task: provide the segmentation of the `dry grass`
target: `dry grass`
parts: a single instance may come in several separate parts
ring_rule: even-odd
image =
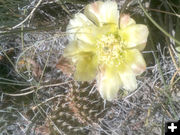
[[[0,134],[7,135],[12,134],[16,135],[33,134],[61,134],[75,134],[104,135],[147,134],[158,135],[164,133],[164,122],[168,120],[176,120],[180,118],[180,96],[179,63],[176,50],[173,45],[174,41],[169,37],[165,37],[147,18],[137,2],[126,3],[128,8],[123,11],[129,13],[140,22],[145,23],[149,26],[150,34],[147,49],[143,52],[148,66],[146,72],[137,78],[139,86],[138,89],[131,93],[127,96],[114,101],[110,103],[102,100],[98,94],[95,86],[95,82],[87,83],[75,82],[72,77],[68,77],[55,67],[67,43],[65,28],[72,14],[82,10],[86,2],[82,0],[76,3],[70,0],[66,2],[62,1],[59,4],[54,1],[43,1],[31,0],[30,3],[17,9],[19,13],[24,15],[16,24],[8,25],[0,25],[0,110]],[[151,8],[157,8],[156,4],[162,5],[158,10],[165,9],[168,13],[171,7],[176,11],[177,7],[173,6],[173,3],[164,3],[160,0],[156,3],[146,2],[152,4],[148,8],[153,19],[171,34],[175,29],[174,25],[176,21],[162,22],[167,16],[172,20],[176,20],[177,16],[173,16],[159,12],[150,11]],[[123,0],[118,2],[120,9],[123,5]],[[157,15],[161,19],[155,19]],[[166,26],[170,26],[167,30]]]

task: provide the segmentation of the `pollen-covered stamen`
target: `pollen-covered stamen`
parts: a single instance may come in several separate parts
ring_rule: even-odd
[[[123,61],[121,60],[123,56],[122,57],[123,49],[123,45],[121,43],[120,39],[116,38],[114,34],[107,34],[109,35],[104,35],[100,38],[101,39],[97,41],[97,53],[98,59],[100,63],[115,65],[118,65]]]

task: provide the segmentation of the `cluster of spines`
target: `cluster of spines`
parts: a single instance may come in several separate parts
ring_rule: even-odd
[[[98,119],[103,117],[106,111],[104,110],[103,101],[100,97],[99,93],[97,92],[90,93],[90,88],[88,89],[84,88],[76,89],[71,88],[64,98],[60,99],[59,104],[60,105],[56,106],[51,116],[52,121],[53,121],[57,128],[64,132],[64,133],[68,135],[69,134],[87,135],[89,131],[85,128],[83,127],[86,127],[95,123],[98,123]]]

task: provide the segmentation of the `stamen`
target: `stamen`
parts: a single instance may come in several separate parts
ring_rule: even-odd
[[[114,34],[110,34],[108,35],[103,35],[100,40],[97,41],[97,51],[98,59],[101,64],[103,63],[105,64],[109,64],[115,66],[115,65],[119,66],[122,61],[123,55],[122,56],[123,52],[123,44],[121,44],[121,41],[117,38],[116,38]]]

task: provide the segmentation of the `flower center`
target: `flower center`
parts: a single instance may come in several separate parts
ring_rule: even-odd
[[[118,66],[122,61],[123,55],[123,44],[120,43],[120,39],[113,34],[107,34],[109,35],[104,35],[99,39],[101,40],[98,40],[96,44],[97,46],[97,54],[99,62],[101,63],[113,65],[113,66],[116,65]]]

